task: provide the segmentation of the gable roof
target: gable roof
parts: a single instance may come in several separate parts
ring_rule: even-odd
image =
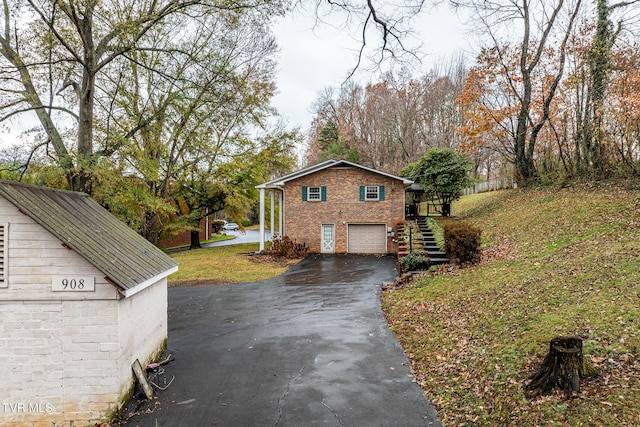
[[[256,186],[256,188],[279,188],[285,185],[289,181],[326,169],[336,167],[354,167],[391,178],[401,180],[406,187],[410,185],[414,182],[411,180],[386,173],[344,160],[328,160],[298,171]]]
[[[23,213],[27,215],[60,240],[64,245],[73,250],[104,274],[106,279],[127,297],[136,293],[177,270],[177,262],[156,247],[110,213],[86,194],[82,193],[29,185],[8,181],[0,180],[0,194],[12,203]]]

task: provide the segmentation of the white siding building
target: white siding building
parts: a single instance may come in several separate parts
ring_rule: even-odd
[[[85,194],[0,181],[0,382],[0,426],[83,426],[102,421],[119,412],[132,391],[134,380],[131,365],[138,358],[143,365],[157,357],[167,343],[167,276],[178,269],[176,262],[114,217]]]

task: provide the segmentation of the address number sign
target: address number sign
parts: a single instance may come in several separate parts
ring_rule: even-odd
[[[95,290],[95,280],[94,276],[54,276],[52,280],[52,291],[78,292],[90,292]]]

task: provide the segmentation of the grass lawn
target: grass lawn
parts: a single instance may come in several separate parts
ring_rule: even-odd
[[[554,190],[515,190],[467,196],[453,206],[454,214],[483,230],[483,261],[475,266],[431,273],[401,289],[385,291],[382,295],[383,308],[391,327],[397,335],[409,357],[415,374],[446,426],[638,426],[640,420],[640,192],[614,188],[595,188],[580,187]],[[523,391],[526,381],[542,362],[552,337],[572,335],[583,338],[585,355],[599,370],[599,376],[582,382],[580,394],[569,399],[559,392],[550,396],[530,397]]]
[[[283,273],[298,260],[276,260],[268,256],[254,254],[259,248],[259,243],[251,243],[183,251],[170,254],[179,264],[179,271],[169,276],[169,286],[188,286],[202,284],[214,284],[248,282],[265,280]]]

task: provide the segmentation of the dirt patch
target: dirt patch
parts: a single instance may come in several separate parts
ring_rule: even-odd
[[[293,259],[264,254],[256,253],[247,254],[247,259],[254,263],[259,264],[266,264],[273,265],[281,267],[290,267],[296,264],[303,259],[295,258]]]

